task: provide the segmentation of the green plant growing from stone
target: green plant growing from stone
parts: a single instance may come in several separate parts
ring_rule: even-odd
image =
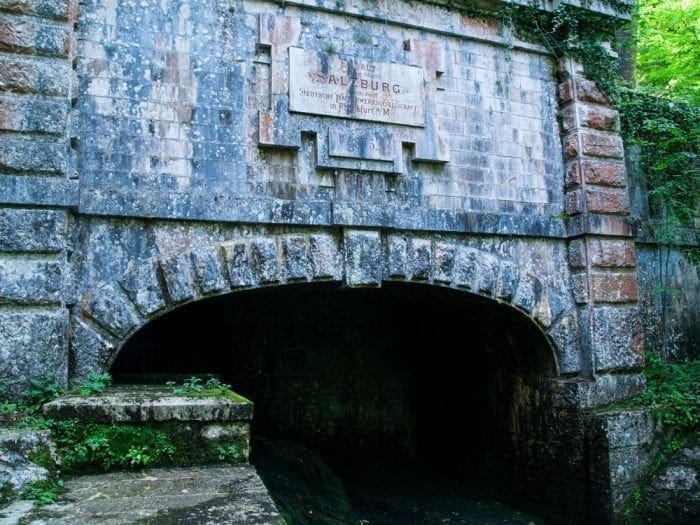
[[[77,389],[78,394],[82,396],[87,396],[104,392],[107,386],[111,385],[112,379],[110,373],[102,373],[91,372],[87,376],[78,386]]]
[[[39,409],[42,405],[57,398],[63,393],[63,389],[58,382],[57,378],[54,374],[46,373],[30,380],[30,388],[22,402],[29,412],[34,412]]]
[[[372,43],[372,39],[371,35],[365,32],[357,32],[359,33],[355,33],[353,38],[355,43],[364,45]]]
[[[37,505],[41,506],[55,503],[62,494],[64,490],[63,481],[53,476],[46,479],[37,481],[30,484],[23,494],[24,497],[35,501]]]
[[[238,446],[234,443],[231,443],[223,445],[217,445],[217,459],[222,462],[236,463],[241,460],[241,455]]]
[[[248,401],[233,391],[230,385],[222,382],[216,378],[210,378],[205,381],[199,377],[193,376],[186,379],[180,384],[173,381],[169,381],[165,384],[172,389],[173,394],[178,395],[194,397],[225,397],[236,400],[243,401]]]

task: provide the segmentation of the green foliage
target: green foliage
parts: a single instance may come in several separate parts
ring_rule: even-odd
[[[640,85],[648,86],[668,96],[675,98],[684,98],[696,105],[700,105],[700,27],[700,0],[638,0],[637,23],[637,79]]]
[[[231,443],[223,445],[217,445],[216,449],[217,451],[217,459],[222,462],[231,463],[235,463],[240,462],[242,457],[238,446],[234,443]]]
[[[174,457],[176,450],[167,432],[147,425],[109,424],[101,424],[95,423],[81,424],[73,420],[52,422],[51,428],[65,472],[80,472],[87,469],[95,471],[138,466],[148,466],[152,464],[166,464]]]
[[[149,424],[133,424],[81,423],[75,420],[52,420],[50,426],[64,472],[69,473],[78,473],[172,465],[197,465],[221,462],[236,463],[245,459],[246,436],[238,436],[228,440],[214,441],[203,438],[200,431],[195,427],[178,422],[168,422]]]
[[[662,422],[668,427],[684,431],[697,430],[700,422],[700,360],[696,360],[685,363],[674,363],[664,362],[656,353],[648,353],[645,373],[647,380],[647,387],[646,392],[630,401],[631,404],[639,404],[652,407],[661,418]],[[676,449],[682,447],[682,443],[675,443]]]
[[[35,500],[38,505],[41,506],[55,503],[56,501],[64,491],[63,481],[50,476],[49,478],[31,483],[23,495],[25,498]]]
[[[38,410],[42,405],[62,395],[63,389],[58,382],[56,374],[46,373],[30,380],[30,388],[27,394],[23,400],[23,403],[30,412]]]
[[[649,191],[652,216],[665,219],[657,225],[656,237],[674,244],[678,241],[681,226],[692,226],[700,196],[700,107],[635,90],[622,89],[617,92],[615,102],[620,111],[623,136],[628,146],[637,145],[640,153],[639,170],[632,175],[644,181]]]
[[[174,394],[191,397],[224,397],[241,402],[249,402],[247,399],[232,391],[230,385],[222,382],[216,378],[210,378],[205,381],[199,377],[193,376],[185,379],[180,385],[173,381],[169,381],[165,384],[170,387]]]
[[[106,387],[110,385],[112,381],[112,376],[108,373],[98,373],[92,372],[87,375],[84,381],[79,384],[77,388],[79,395],[83,396],[87,396],[104,392]]]

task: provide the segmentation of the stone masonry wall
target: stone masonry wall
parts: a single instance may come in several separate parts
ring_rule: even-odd
[[[407,10],[399,3],[352,2],[340,10],[334,2],[287,4],[281,8],[274,3],[182,0],[166,4],[96,1],[84,2],[81,14],[78,71],[80,79],[79,111],[81,192],[80,210],[85,213],[234,221],[308,224],[384,226],[438,230],[499,232],[559,236],[564,232],[559,214],[563,205],[561,151],[552,63],[541,48],[499,36],[499,26],[474,20],[435,6],[416,4]],[[352,57],[376,65],[392,63],[424,71],[425,117],[418,126],[398,125],[390,119],[374,121],[327,117],[311,112],[290,111],[289,84],[307,73],[290,67],[289,46],[314,52],[323,60]],[[304,107],[317,107],[308,96]]]
[[[1,0],[0,5],[0,377],[11,394],[26,388],[27,379],[49,374],[62,385],[67,381],[69,276],[67,261],[69,216],[64,206],[77,204],[77,184],[70,139],[71,133],[70,107],[76,88],[74,78],[76,1],[17,1]]]

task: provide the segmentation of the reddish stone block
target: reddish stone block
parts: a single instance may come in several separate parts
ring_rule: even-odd
[[[596,191],[588,190],[586,193],[586,211],[590,212],[607,213],[612,214],[629,213],[630,207],[629,197],[626,193],[609,191]]]
[[[596,184],[600,185],[621,187],[626,185],[626,172],[623,164],[615,162],[607,162],[583,161],[580,166],[581,176],[584,183],[591,184]]]
[[[610,103],[609,99],[598,87],[595,82],[581,77],[577,77],[574,79],[575,95],[576,99],[580,101],[591,102],[607,105]]]
[[[636,273],[605,273],[603,274],[594,274],[590,275],[590,282],[591,298],[594,302],[613,303],[623,303],[637,301],[638,297],[637,282],[637,278]]]
[[[601,157],[621,158],[624,156],[623,143],[621,137],[616,134],[588,133],[581,133],[582,153],[586,155]]]
[[[573,133],[566,136],[563,140],[563,147],[565,158],[570,159],[575,158],[579,156],[579,133]]]
[[[568,189],[580,185],[582,180],[581,177],[581,172],[580,165],[579,161],[574,161],[569,164],[566,171],[565,180],[565,188]]]
[[[582,105],[577,105],[578,119],[578,125],[606,131],[619,131],[619,115],[617,111],[607,107]]]
[[[621,267],[632,268],[636,266],[635,246],[633,241],[629,240],[614,240],[592,239],[588,243],[588,252],[589,260],[592,266],[601,268],[606,267]]]
[[[576,215],[584,212],[581,196],[581,190],[574,190],[576,191],[569,192],[566,196],[566,212],[570,215]]]

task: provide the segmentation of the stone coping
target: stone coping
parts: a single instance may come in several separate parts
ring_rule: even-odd
[[[176,395],[166,385],[115,385],[107,388],[103,393],[86,396],[71,394],[63,396],[44,405],[43,412],[45,416],[58,419],[78,419],[82,421],[114,423],[138,423],[179,421],[218,422],[251,420],[253,413],[253,403],[241,396],[220,396]]]

